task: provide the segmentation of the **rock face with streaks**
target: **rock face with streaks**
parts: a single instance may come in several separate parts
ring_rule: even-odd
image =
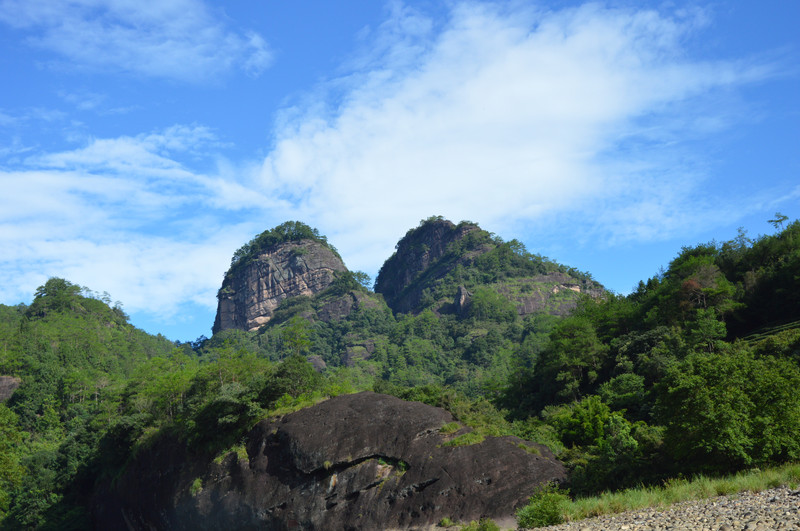
[[[246,442],[247,456],[233,452],[220,461],[189,454],[184,445],[164,440],[138,455],[115,484],[96,494],[92,511],[97,529],[364,529],[412,529],[430,526],[447,517],[463,522],[482,517],[508,518],[542,482],[565,481],[566,471],[547,448],[512,437],[488,438],[477,444],[457,446],[446,443],[469,429],[441,430],[454,419],[443,409],[369,392],[337,397],[273,421],[261,421],[250,433]]]
[[[4,402],[10,398],[14,393],[16,389],[20,386],[21,382],[20,378],[9,376],[0,376],[0,403]]]
[[[218,294],[218,308],[213,328],[214,333],[228,329],[255,330],[269,321],[274,311],[284,299],[301,295],[312,296],[328,288],[336,278],[336,273],[348,271],[340,257],[324,244],[313,240],[300,240],[280,243],[265,250],[226,277]]]
[[[419,305],[424,289],[429,287],[430,282],[443,277],[454,267],[489,249],[488,245],[480,244],[463,252],[459,250],[451,260],[443,260],[452,249],[452,245],[462,241],[469,234],[481,230],[477,225],[466,222],[457,225],[445,219],[432,218],[422,223],[419,227],[410,230],[396,245],[396,252],[384,263],[376,280],[375,291],[383,295],[387,303],[394,311],[404,313],[415,311]],[[421,278],[428,282],[420,282]]]

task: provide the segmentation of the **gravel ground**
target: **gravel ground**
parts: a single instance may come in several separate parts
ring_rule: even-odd
[[[603,516],[560,525],[541,528],[547,530],[591,531],[602,530],[658,531],[746,531],[800,530],[800,490],[793,490],[786,487],[781,487],[756,493],[748,492],[696,501],[684,502],[662,509],[645,509],[612,515]]]

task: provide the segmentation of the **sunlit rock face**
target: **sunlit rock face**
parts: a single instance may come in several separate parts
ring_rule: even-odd
[[[256,258],[226,277],[218,296],[218,308],[213,329],[214,333],[228,329],[256,330],[270,320],[274,311],[284,299],[302,295],[312,296],[328,288],[335,279],[335,273],[347,270],[343,262],[331,249],[320,243],[308,239],[278,244],[262,253]]]
[[[411,230],[398,242],[396,251],[384,264],[376,280],[375,291],[383,295],[388,305],[396,312],[405,313],[413,311],[418,307],[424,285],[418,281],[424,274],[427,281],[442,277],[454,267],[467,261],[472,257],[485,251],[489,248],[480,247],[465,253],[452,263],[440,264],[440,259],[447,253],[449,245],[464,238],[467,234],[481,229],[476,225],[469,223],[457,225],[447,220],[437,219],[423,224],[419,227]]]

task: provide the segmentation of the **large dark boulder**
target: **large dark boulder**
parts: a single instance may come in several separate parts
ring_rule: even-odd
[[[565,480],[565,469],[546,447],[509,437],[488,438],[479,444],[452,447],[444,444],[458,434],[440,434],[440,428],[454,419],[443,409],[369,392],[337,397],[277,420],[260,422],[248,435],[247,458],[232,453],[216,463],[211,456],[194,456],[176,441],[163,441],[140,453],[111,488],[109,483],[97,491],[93,505],[94,522],[97,529],[304,529],[308,530],[418,528],[429,526],[447,517],[464,522],[482,517],[509,518],[541,483]]]

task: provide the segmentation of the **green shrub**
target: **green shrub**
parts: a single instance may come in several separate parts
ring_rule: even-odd
[[[469,316],[479,320],[491,320],[499,322],[512,322],[517,316],[516,308],[512,302],[499,293],[488,287],[481,287],[476,288],[470,302],[469,311]]]
[[[192,497],[195,497],[203,491],[202,478],[196,478],[192,483],[190,487],[190,493]]]
[[[473,431],[468,433],[463,434],[443,444],[443,446],[457,447],[462,446],[467,446],[480,443],[484,441],[484,436],[478,433]]]
[[[466,525],[461,528],[461,531],[500,531],[500,527],[491,519],[482,519],[479,521],[473,521]]]
[[[533,528],[559,524],[564,521],[564,516],[570,500],[568,496],[556,486],[552,484],[548,484],[542,488],[529,499],[529,504],[517,511],[517,521],[519,526],[525,528]]]
[[[451,422],[443,425],[440,429],[440,433],[445,435],[454,433],[458,431],[461,427],[458,422]]]
[[[448,517],[443,517],[445,518],[441,519],[437,525],[444,528],[454,527],[456,524],[452,519]]]

